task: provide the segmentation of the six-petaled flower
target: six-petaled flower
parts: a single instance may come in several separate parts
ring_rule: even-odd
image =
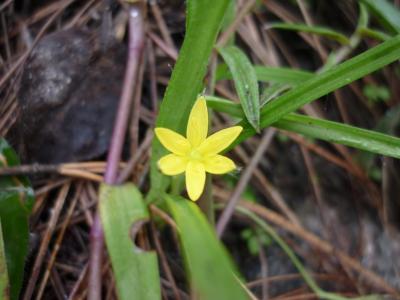
[[[238,136],[242,130],[242,126],[234,126],[218,131],[207,138],[208,128],[208,112],[205,98],[201,95],[196,101],[191,111],[188,122],[186,134],[186,138],[179,134],[167,128],[156,128],[155,133],[162,145],[172,153],[161,158],[158,162],[158,166],[163,173],[171,176],[180,174],[185,172],[186,188],[190,199],[194,201],[198,200],[202,193],[205,185],[206,172],[213,174],[222,174],[227,173],[235,169],[235,165],[232,160],[219,154],[222,151],[228,147]]]

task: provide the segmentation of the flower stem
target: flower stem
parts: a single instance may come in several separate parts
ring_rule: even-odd
[[[203,213],[205,214],[210,224],[210,225],[214,227],[215,222],[214,203],[212,195],[212,188],[211,181],[212,175],[208,174],[207,173],[205,188],[205,190],[203,194],[199,200],[198,199],[198,204]]]

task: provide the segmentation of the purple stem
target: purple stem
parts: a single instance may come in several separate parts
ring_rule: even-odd
[[[136,76],[140,61],[140,59],[144,45],[144,23],[141,6],[132,6],[129,10],[129,43],[128,64],[126,70],[120,104],[117,114],[110,149],[107,160],[107,166],[104,179],[105,183],[110,184],[115,184],[117,177],[118,167],[120,160],[123,145],[128,123],[128,119],[130,111],[131,102],[134,89],[134,80]]]
[[[128,58],[123,87],[110,146],[110,150],[108,154],[106,171],[104,177],[105,184],[113,185],[117,183],[118,169],[127,128],[132,97],[135,85],[135,79],[140,62],[140,58],[144,47],[144,26],[143,5],[139,4],[129,6],[129,39]],[[99,214],[97,211],[96,213],[90,234],[90,239],[91,247],[89,265],[89,281],[88,300],[101,300],[101,281],[102,257],[104,245],[104,234]]]

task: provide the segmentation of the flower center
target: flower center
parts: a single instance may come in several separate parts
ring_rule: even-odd
[[[189,158],[190,160],[194,160],[198,161],[202,159],[202,156],[200,152],[195,149],[193,149],[189,154]]]

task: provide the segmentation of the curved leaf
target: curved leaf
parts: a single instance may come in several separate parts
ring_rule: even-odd
[[[176,222],[180,236],[182,251],[183,252],[187,270],[189,274],[191,287],[198,299],[212,300],[227,299],[233,300],[240,299],[248,299],[246,292],[242,287],[235,273],[235,270],[226,251],[218,239],[215,233],[196,204],[179,196],[171,196],[167,195],[166,200],[169,208]]]
[[[4,242],[10,285],[10,293],[11,299],[18,299],[24,274],[24,269],[26,257],[28,253],[29,233],[28,219],[33,204],[34,194],[28,179],[23,176],[0,176],[0,218],[2,226]],[[19,164],[19,160],[15,152],[4,139],[0,139],[0,167],[5,166],[15,166]]]
[[[396,137],[391,136],[377,132],[363,129],[340,123],[319,119],[297,114],[291,114],[272,124],[274,127],[302,134],[306,136],[353,147],[362,150],[392,157],[400,158],[400,139]]]
[[[0,221],[0,299],[6,300],[10,299],[9,296],[9,283],[7,267],[5,250],[4,247],[3,232],[2,234],[1,219]]]
[[[390,2],[386,0],[361,0],[361,2],[365,4],[371,12],[371,13],[377,17],[381,24],[393,33],[400,33],[400,13],[399,9]]]
[[[148,219],[149,215],[141,195],[137,188],[131,184],[127,184],[120,186],[110,186],[103,183],[100,188],[100,213],[105,235],[106,242],[115,276],[119,299],[124,300],[157,300],[161,298],[157,259],[156,254],[151,252],[144,252],[135,246],[131,236],[131,230],[134,225],[139,226],[141,222]]]
[[[378,132],[322,119],[312,118],[307,116],[292,113],[292,114],[285,116],[278,121],[272,124],[272,126],[282,129],[302,134],[308,137],[324,140],[353,147],[362,150],[392,157],[400,158],[400,138],[395,137]],[[240,106],[228,100],[222,98],[206,96],[207,105],[211,108],[217,111],[226,113],[234,117],[243,118],[244,116]]]
[[[311,26],[304,24],[296,23],[298,24],[277,22],[268,25],[267,28],[281,29],[286,30],[296,31],[310,33],[326,37],[337,41],[342,44],[347,45],[350,43],[349,39],[343,34],[336,31],[330,28],[321,26],[314,26],[316,25]]]
[[[315,76],[275,99],[262,108],[260,123],[262,129],[277,121],[284,116],[296,110],[302,106],[354,81],[395,61],[400,58],[400,34],[363,53],[346,61],[341,64],[334,67],[321,74]],[[248,124],[246,125],[244,121],[241,125],[245,128],[234,144],[236,144],[250,136],[255,134],[254,129]]]
[[[258,131],[260,123],[260,104],[257,77],[253,66],[245,54],[238,48],[234,46],[230,46],[228,47],[217,49],[227,64],[234,81],[235,87],[248,122]]]

